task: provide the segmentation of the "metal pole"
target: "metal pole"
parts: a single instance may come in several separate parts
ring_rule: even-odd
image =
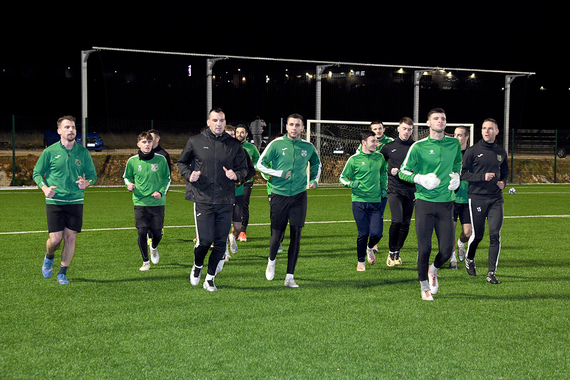
[[[322,75],[326,68],[333,66],[339,66],[338,64],[336,65],[316,65],[316,88],[315,111],[315,116],[316,120],[321,120],[322,112]],[[315,146],[319,155],[320,155],[321,141],[321,124],[316,122],[316,129],[315,131],[316,135]]]
[[[16,185],[16,166],[15,145],[15,115],[12,115],[12,180],[11,185],[14,186]]]
[[[509,149],[508,144],[509,140],[510,124],[510,97],[511,85],[515,78],[525,75],[505,75],[505,92],[504,115],[504,121],[505,123],[504,128],[504,132],[505,136],[503,142],[503,147],[508,154]]]
[[[414,70],[414,102],[413,107],[414,129],[414,140],[417,141],[419,136],[418,131],[418,127],[417,123],[419,122],[419,104],[420,98],[419,100],[420,90],[420,81],[423,74],[426,70]]]
[[[88,115],[88,98],[87,96],[88,92],[87,69],[87,61],[90,54],[96,50],[82,50],[81,53],[81,77],[82,99],[82,114],[81,118],[82,132],[82,145],[86,148],[87,140],[86,122]]]
[[[229,58],[208,58],[207,61],[207,72],[206,76],[207,86],[207,92],[206,96],[207,104],[206,116],[212,108],[213,107],[212,102],[212,96],[213,74],[213,68],[216,62],[220,60],[224,60]]]

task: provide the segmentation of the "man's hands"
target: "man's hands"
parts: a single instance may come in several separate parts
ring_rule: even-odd
[[[226,177],[231,180],[236,181],[237,179],[237,177],[235,173],[232,169],[226,169],[224,166],[223,168],[225,172]]]
[[[436,188],[440,183],[441,182],[439,178],[438,179],[435,173],[430,173],[425,175],[417,174],[414,177],[414,182],[422,186],[426,189],[428,190],[432,190]]]
[[[460,175],[457,173],[454,172],[448,175],[452,178],[451,179],[448,188],[449,190],[454,191],[460,186]]]
[[[55,186],[51,186],[43,185],[42,188],[41,188],[47,198],[52,198],[54,197],[56,193],[55,190],[57,187]]]
[[[82,176],[78,176],[78,180],[75,182],[77,183],[79,188],[82,189],[83,189],[87,188],[90,184],[91,183],[87,180],[86,179],[84,174],[82,178]]]
[[[485,173],[485,181],[490,181],[494,179],[496,175],[495,173]],[[506,184],[502,181],[497,181],[497,185],[501,190],[504,189],[505,185]]]

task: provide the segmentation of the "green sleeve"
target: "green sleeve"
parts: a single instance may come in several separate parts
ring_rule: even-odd
[[[33,170],[33,179],[40,189],[45,183],[44,177],[48,167],[48,155],[47,150],[44,150],[40,156]]]
[[[354,183],[353,172],[352,158],[349,158],[345,165],[345,166],[339,178],[339,182],[344,186],[348,188],[353,188]]]
[[[313,153],[309,161],[311,166],[310,169],[310,183],[314,183],[317,184],[320,177],[321,171],[321,162],[317,152],[316,149],[313,149]]]

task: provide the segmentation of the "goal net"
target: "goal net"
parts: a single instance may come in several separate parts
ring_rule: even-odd
[[[322,165],[321,177],[319,182],[323,184],[330,184],[339,185],[339,177],[349,157],[354,154],[360,144],[359,133],[370,128],[370,122],[330,120],[307,120],[306,127],[303,138],[314,144],[317,149]],[[474,137],[474,123],[448,123],[445,132],[448,136],[453,136],[455,128],[459,126],[464,126],[469,128],[470,134],[469,144],[472,145]],[[425,123],[414,123],[414,134],[416,140],[423,139],[429,135],[429,129]],[[394,138],[398,137],[397,129],[399,122],[382,122],[385,128],[385,135]]]

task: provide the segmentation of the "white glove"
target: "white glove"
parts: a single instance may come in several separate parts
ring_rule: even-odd
[[[448,188],[449,190],[454,191],[460,186],[460,177],[458,173],[452,172],[454,173],[449,174],[449,175],[451,178]]]
[[[424,188],[428,190],[432,190],[436,188],[440,183],[440,179],[438,178],[437,177],[435,173],[428,173],[430,174],[424,175],[418,174],[414,176],[414,182],[424,187]]]

